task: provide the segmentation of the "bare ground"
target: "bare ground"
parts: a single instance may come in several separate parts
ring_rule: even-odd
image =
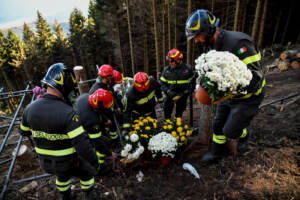
[[[118,161],[114,165],[114,172],[105,176],[95,178],[99,194],[99,199],[110,200],[160,200],[231,199],[272,199],[277,200],[300,199],[300,101],[298,96],[287,100],[282,103],[273,104],[262,108],[251,124],[252,135],[249,146],[249,150],[243,154],[238,154],[227,157],[217,164],[207,166],[200,162],[200,158],[207,150],[206,146],[195,146],[180,159],[173,159],[169,165],[163,165],[157,160],[153,160],[145,155],[139,160],[126,166]],[[291,70],[280,72],[275,70],[267,73],[266,97],[263,104],[293,93],[300,92],[300,70]],[[29,183],[9,184],[5,199],[46,199],[50,200],[55,199],[55,177],[37,179],[38,186],[25,194],[19,194],[18,189]],[[39,168],[24,171],[17,164],[11,177],[10,182],[35,175],[44,174]],[[192,164],[201,176],[197,179],[187,171],[183,170],[182,165],[186,162]],[[0,165],[0,182],[4,182],[10,163]],[[15,146],[10,144],[0,156],[1,161],[10,157],[10,153]],[[83,199],[80,190],[78,180],[74,178],[73,189],[77,194],[77,199]],[[199,117],[199,105],[195,103],[194,110],[196,122]],[[140,171],[144,174],[143,181],[139,183],[135,175]],[[186,122],[190,113],[186,112],[185,117]],[[8,124],[3,120],[0,124]]]

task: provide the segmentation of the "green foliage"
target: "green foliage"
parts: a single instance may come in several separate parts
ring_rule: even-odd
[[[16,34],[10,30],[8,30],[7,41],[7,48],[8,58],[7,63],[9,66],[16,67],[20,67],[23,62],[26,58],[25,52],[24,49],[24,44]]]

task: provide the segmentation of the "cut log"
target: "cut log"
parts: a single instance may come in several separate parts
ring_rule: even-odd
[[[76,79],[78,83],[79,92],[80,94],[87,93],[88,93],[89,90],[88,85],[89,84],[81,84],[80,82],[84,80],[84,70],[83,66],[76,66],[73,68],[74,74],[75,72]]]
[[[289,62],[285,60],[280,60],[282,61],[278,61],[277,66],[280,71],[284,71],[288,69],[289,65]]]
[[[16,163],[20,166],[23,171],[31,170],[39,167],[39,164],[36,157],[34,152],[29,149],[26,145],[21,145],[17,156]],[[13,157],[16,153],[16,149],[17,149],[16,147],[12,153]]]
[[[300,52],[296,54],[296,58],[299,58],[300,60]]]
[[[36,188],[38,185],[37,181],[34,181],[29,184],[25,186],[18,191],[22,194],[23,194],[32,190]]]
[[[285,51],[280,54],[280,58],[283,60],[284,60],[295,57],[298,53],[298,50],[287,50]]]
[[[293,61],[292,61],[290,65],[292,69],[299,69],[300,67],[299,61],[295,60]]]

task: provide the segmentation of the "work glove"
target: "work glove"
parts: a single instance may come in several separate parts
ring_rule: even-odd
[[[128,134],[129,133],[129,129],[125,128],[124,130],[123,128],[122,135],[123,136],[124,136]]]

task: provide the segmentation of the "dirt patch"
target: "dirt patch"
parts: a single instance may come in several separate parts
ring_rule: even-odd
[[[98,188],[100,199],[108,200],[112,199],[127,200],[184,200],[207,199],[247,199],[251,200],[272,199],[300,199],[300,114],[299,96],[294,98],[262,108],[252,122],[250,126],[252,133],[248,151],[243,154],[239,154],[227,157],[217,164],[206,166],[200,162],[200,158],[206,150],[207,146],[196,146],[180,159],[173,159],[169,165],[163,165],[157,160],[153,160],[145,155],[138,161],[125,166],[116,160],[113,174],[96,178],[96,184]],[[284,72],[274,71],[267,73],[266,97],[263,104],[290,94],[300,92],[300,70],[289,70]],[[17,190],[28,183],[9,185],[6,195],[6,199],[55,199],[55,178],[51,177],[37,180],[39,184],[37,188],[23,195],[18,194]],[[11,181],[43,173],[39,168],[26,173],[16,166],[12,176]],[[185,161],[191,164],[198,170],[201,179],[197,179],[188,172],[182,169],[182,165]],[[74,178],[73,189],[78,195],[77,199],[83,199],[80,190],[78,180]],[[5,179],[9,164],[0,166],[1,183]],[[198,125],[199,105],[195,102],[194,111],[194,125]],[[139,183],[135,175],[140,171],[144,174],[143,181]],[[187,111],[184,115],[187,123],[189,114]],[[4,159],[4,153],[0,157]]]

